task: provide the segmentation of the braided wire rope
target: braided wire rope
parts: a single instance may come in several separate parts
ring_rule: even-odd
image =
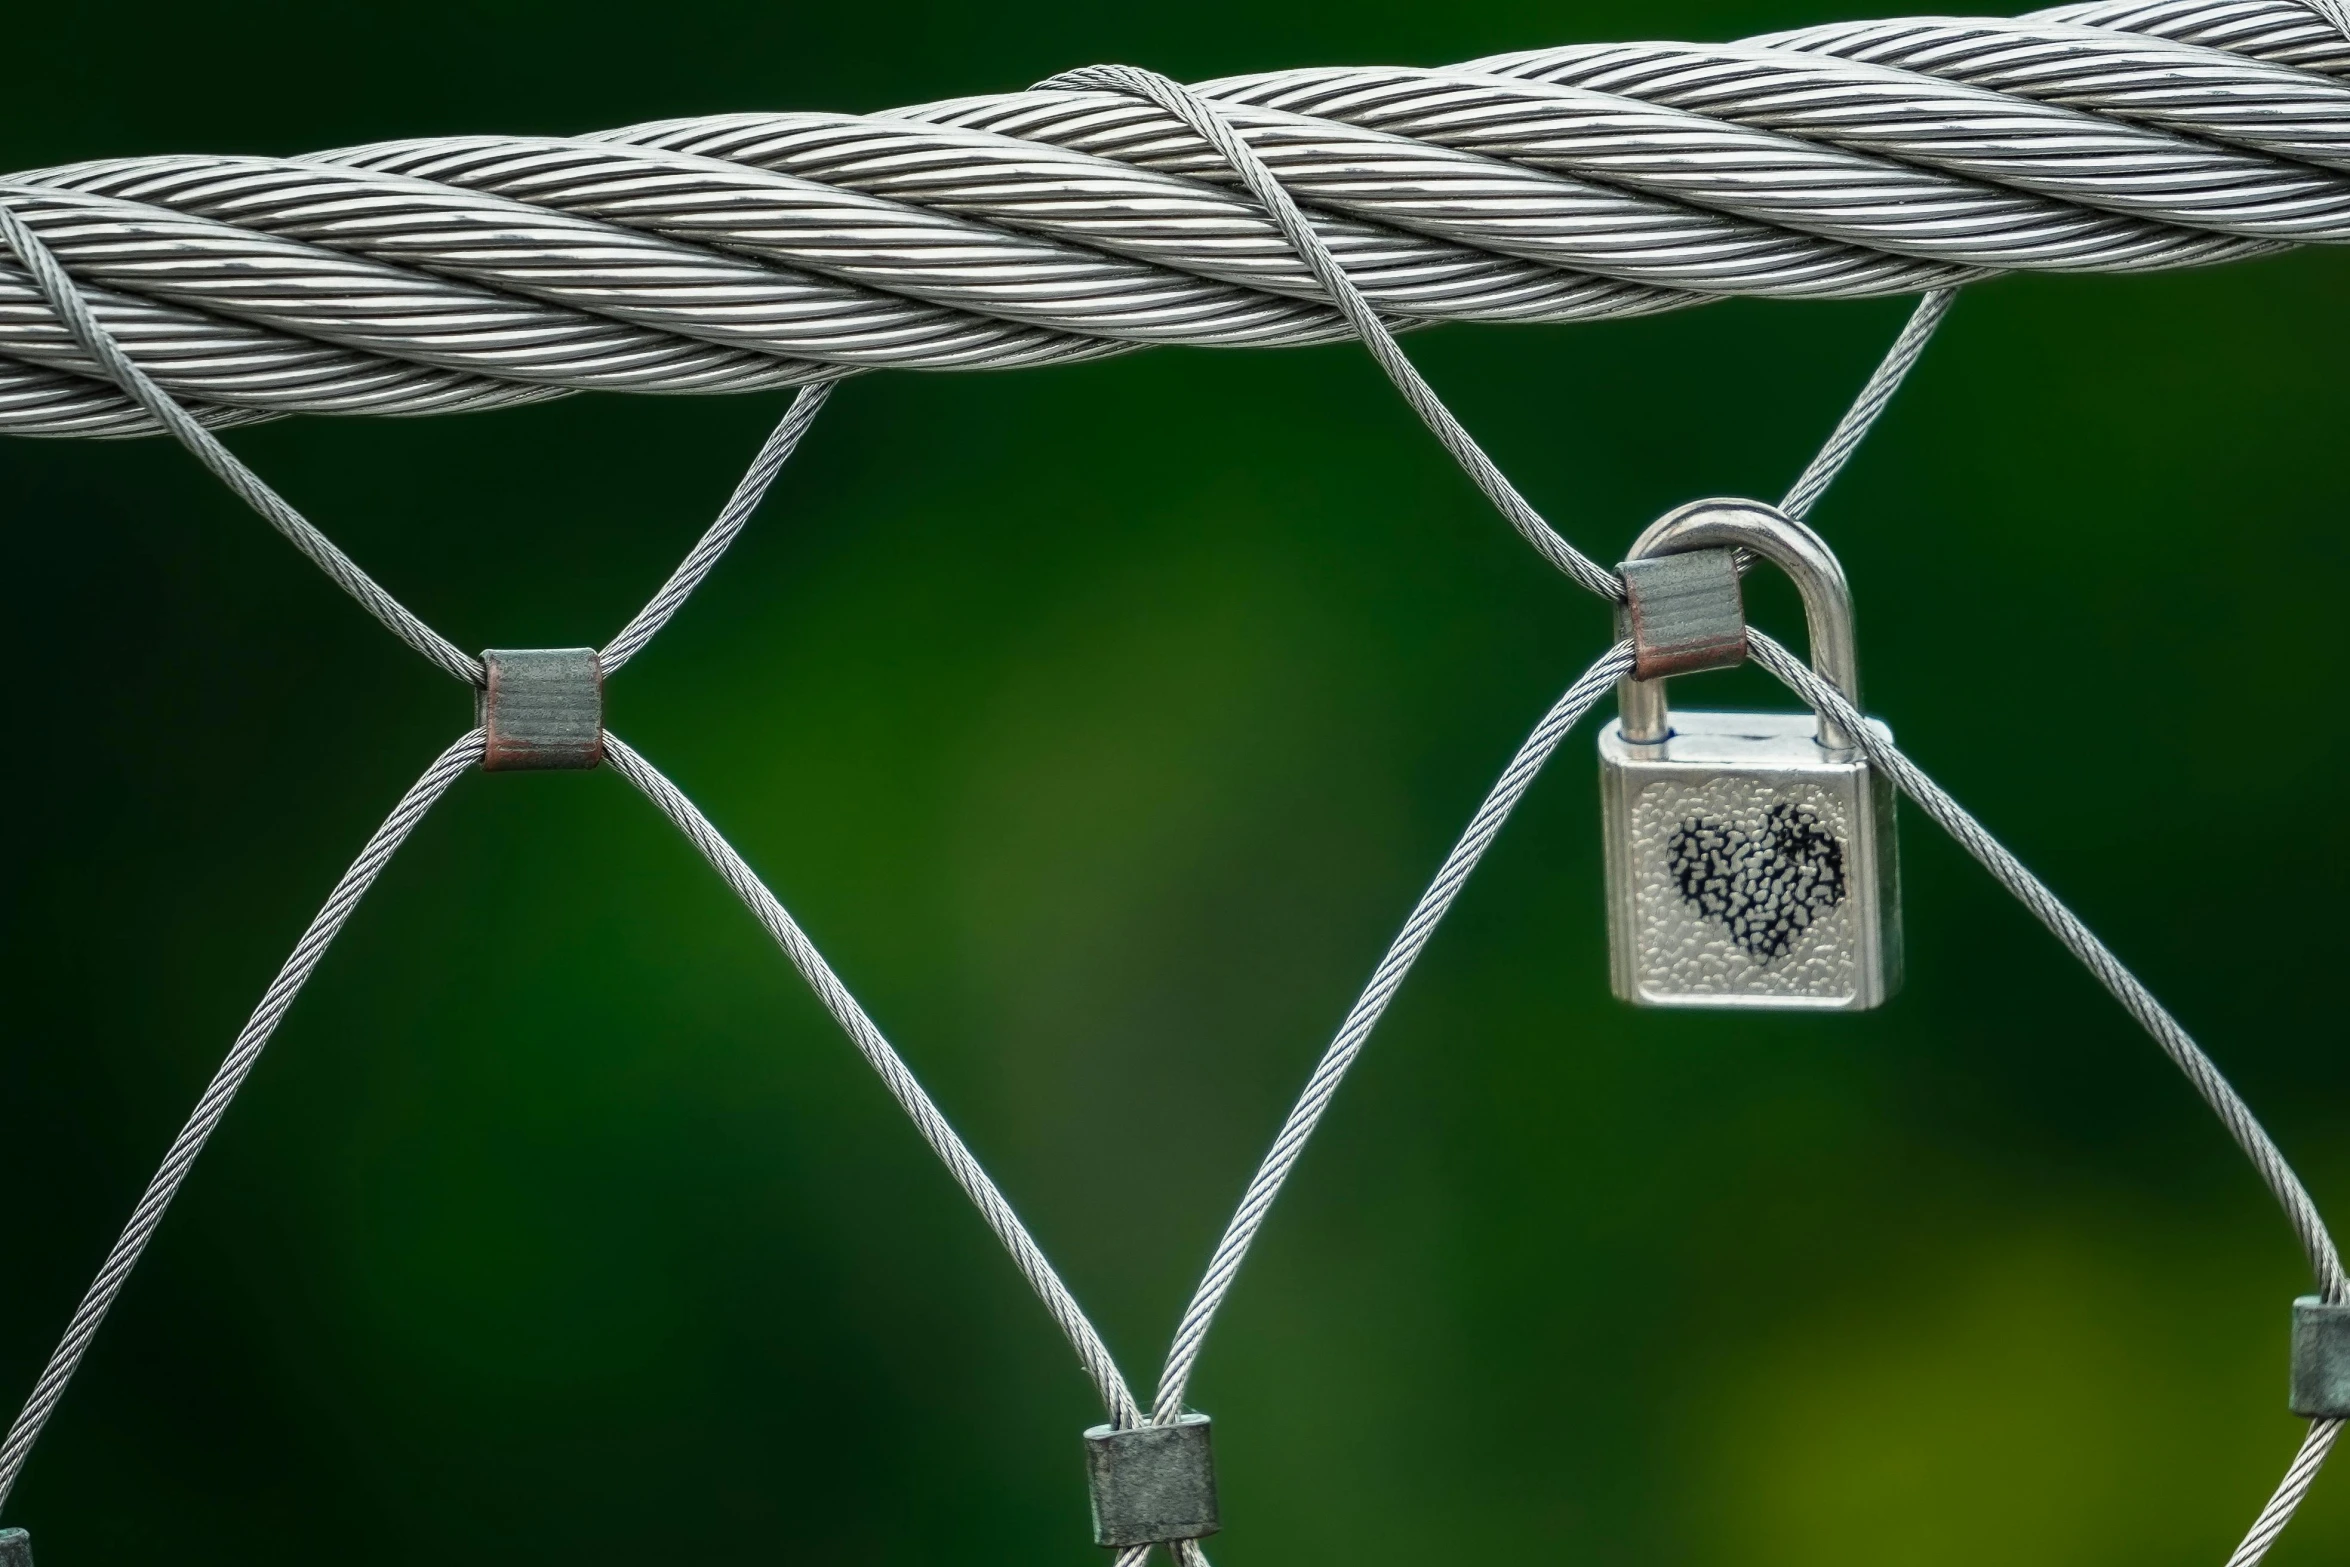
[[[1146,1417],[1081,1309],[976,1160],[796,923],[694,805],[633,748],[607,734],[608,760],[684,832],[784,949],[988,1222],[1066,1335],[1118,1426],[1175,1418],[1208,1328],[1267,1212],[1376,1023],[1475,866],[1567,732],[1630,669],[1630,647],[1618,643],[1568,688],[1506,767],[1349,1013],[1260,1169],[1179,1328],[1153,1409]],[[1305,215],[1248,124],[1250,103],[1309,100],[1328,113],[1334,89],[1301,73],[1250,80],[1216,98],[1131,67],[1093,67],[1047,84],[1114,89],[1171,116],[1235,172],[1347,326],[1363,339],[1414,409],[1497,508],[1557,569],[1603,597],[1620,598],[1620,583],[1552,530],[1490,461],[1413,367],[1333,246],[1333,233]],[[1757,631],[1753,656],[1814,707],[1845,722],[1877,764],[2042,921],[2154,1038],[2222,1120],[2286,1212],[2329,1301],[2350,1302],[2350,1278],[2309,1194],[2243,1100],[2146,988],[2008,851],[1802,662]],[[163,1164],[0,1450],[0,1502],[6,1499],[42,1427],[169,1203],[304,981],[394,850],[482,748],[478,728],[444,751],[363,849],[281,971]],[[237,421],[215,409],[188,412],[116,342],[102,316],[8,199],[0,199],[0,228],[58,329],[155,426],[172,433],[401,639],[458,678],[480,683],[480,666],[412,616],[213,439],[204,425]],[[736,537],[821,407],[836,373],[798,375],[804,388],[698,545],[606,651],[614,667],[632,657],[674,614]],[[1950,307],[1953,290],[1929,290],[1869,382],[1785,499],[1789,514],[1806,512],[1853,454]],[[2135,7],[2078,6],[2047,14],[2239,49],[2256,36],[2272,57],[2311,49],[2298,33],[2281,47],[2274,6],[2174,3]],[[2340,1434],[2342,1421],[2318,1421],[2230,1566],[2257,1564],[2284,1528]],[[1488,63],[1495,73],[1574,81],[1627,69],[1625,62],[1570,49]],[[1383,102],[1427,115],[1425,96],[1389,95],[1348,82],[1349,109],[1375,125]],[[1789,37],[1861,54],[1881,44],[1829,31]],[[1197,1541],[1171,1542],[1184,1567],[1207,1567]],[[2236,213],[2237,227],[2282,222],[2272,198],[2260,214]],[[1122,1552],[1120,1567],[1136,1567],[1149,1547]],[[1037,362],[1087,353],[1037,351]],[[109,434],[137,428],[115,417]],[[1124,135],[1132,121],[1106,116]]]
[[[484,735],[477,727],[450,744],[406,792],[342,876],[285,961],[169,1149],[72,1318],[65,1333],[0,1446],[0,1503],[4,1503],[42,1430],[193,1165],[245,1083],[289,1008],[358,904],[424,816],[480,757]]]
[[[0,177],[0,200],[56,252],[124,353],[208,427],[307,412],[418,414],[481,408],[593,389],[705,394],[809,383],[875,368],[1007,368],[1090,359],[1154,344],[1266,346],[1342,339],[1360,328],[1275,208],[1164,104],[1067,85],[866,114],[730,114],[569,137],[441,137],[289,158],[180,156],[105,160]],[[1367,306],[1398,328],[1439,321],[1575,321],[1649,313],[1734,294],[1805,298],[1919,293],[2015,270],[2142,272],[2350,241],[2350,38],[2303,0],[2110,0],[2003,18],[1837,23],[1730,44],[1599,44],[1496,57],[1449,68],[1328,68],[1232,78],[1196,88],[1278,179]],[[0,430],[58,436],[146,434],[160,417],[16,269],[0,268]]]
[[[1853,456],[1954,305],[1956,290],[1936,290],[1925,295],[1870,378],[1821,448],[1783,497],[1778,509],[1793,519],[1803,520]]]
[[[702,583],[741,532],[827,401],[833,382],[815,382],[799,391],[711,525],[654,596],[599,652],[600,668],[607,677],[631,660],[664,627]]]
[[[609,764],[681,831],[775,941],[909,1117],[922,1138],[976,1208],[1067,1338],[1114,1422],[1124,1427],[1141,1423],[1143,1414],[1103,1340],[997,1187],[879,1029],[787,910],[693,802],[653,765],[616,736],[606,734]]]
[[[2350,1304],[2350,1281],[2337,1246],[2307,1189],[2248,1105],[2196,1042],[2110,949],[2001,843],[1907,756],[1827,680],[1765,633],[1751,630],[1752,658],[1815,708],[1839,720],[1865,755],[2033,914],[2155,1040],[2227,1129],[2283,1210],[2307,1258],[2325,1301]],[[2279,1486],[2227,1566],[2256,1567],[2282,1532],[2341,1435],[2344,1420],[2316,1420]]]

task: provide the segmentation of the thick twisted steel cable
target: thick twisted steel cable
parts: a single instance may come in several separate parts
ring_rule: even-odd
[[[1123,1427],[1141,1423],[1141,1410],[1105,1343],[1011,1206],[903,1060],[787,910],[692,801],[631,746],[607,732],[606,763],[641,791],[690,841],[772,937],[872,1069],[994,1233],[1073,1348],[1115,1424]]]
[[[2285,63],[2303,64],[2336,58],[2332,51],[2350,34],[2350,10],[2338,0],[2302,0],[2301,9],[2290,3],[2281,7],[2257,4],[2211,4],[2206,0],[2080,0],[2031,14],[2031,18],[2117,28],[2183,41],[2203,43]]]
[[[140,365],[211,424],[316,410],[425,413],[595,388],[685,393],[800,384],[872,368],[1001,368],[1084,359],[1154,343],[1242,346],[1321,341],[1349,330],[1327,287],[1214,148],[1162,106],[1101,93],[1032,90],[873,115],[730,115],[575,138],[458,138],[353,149],[306,159],[156,157],[73,166],[0,180],[0,199],[51,246]],[[2026,18],[1838,24],[1731,45],[1601,45],[1494,58],[1450,70],[1332,69],[1239,78],[1198,88],[1288,191],[1369,305],[1395,328],[1439,320],[1580,320],[1674,308],[1726,294],[1839,297],[1925,291],[2010,269],[2133,270],[2200,264],[2301,243],[2350,243],[2350,41],[2299,0],[2170,0],[2061,8]],[[0,269],[0,430],[118,435],[154,428],[152,416],[108,386],[12,274]]]
[[[341,878],[284,963],[176,1138],[79,1306],[0,1447],[0,1504],[5,1502],[42,1431],[105,1318],[205,1146],[259,1060],[274,1031],[356,907],[421,820],[483,752],[483,731],[475,729],[451,744],[411,786]]]
[[[2350,36],[2350,5],[2346,5],[2343,0],[2304,0],[2305,4],[2325,18],[2331,25],[2346,36]]]
[[[283,411],[432,413],[473,411],[566,395],[561,388],[535,387],[385,358],[321,341],[287,337],[249,324],[111,290],[83,278],[78,285],[89,312],[152,378],[192,404],[192,412],[211,429],[268,419]],[[157,428],[78,345],[29,276],[0,267],[0,332],[19,359],[0,363],[0,429],[38,412],[54,432],[118,435]]]

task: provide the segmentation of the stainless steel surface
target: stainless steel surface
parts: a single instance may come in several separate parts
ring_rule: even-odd
[[[1662,676],[1619,682],[1621,717],[1600,735],[1612,987],[1620,997],[1641,1005],[1859,1010],[1879,1005],[1899,987],[1901,948],[1893,792],[1834,714],[1670,712]],[[1810,528],[1757,501],[1705,500],[1678,508],[1642,531],[1624,568],[1628,587],[1667,562],[1690,561],[1711,585],[1693,593],[1708,603],[1689,637],[1715,651],[1746,650],[1747,632],[1737,598],[1735,553],[1747,550],[1787,571],[1805,603],[1815,673],[1857,707],[1858,672],[1850,591],[1834,555]],[[1643,595],[1635,589],[1621,614],[1638,641]],[[1671,668],[1669,651],[1650,667]]]
[[[1900,986],[1901,942],[1893,796],[1890,784],[1861,760],[1833,760],[1813,741],[1809,714],[1678,713],[1671,737],[1659,745],[1628,745],[1613,722],[1600,735],[1612,986],[1622,999],[1649,1006],[1861,1010],[1884,1003]]]
[[[1655,555],[1624,562],[1618,570],[1626,591],[1623,626],[1634,646],[1636,678],[1643,681],[1660,681],[1667,676],[1734,667],[1746,659],[1747,639],[1739,572],[1734,550],[1721,548]]]
[[[479,717],[485,734],[483,770],[589,770],[601,764],[604,753],[602,670],[595,649],[580,649],[486,650],[481,657],[488,677],[479,699]]]
[[[1839,563],[1815,531],[1764,503],[1734,499],[1713,499],[1690,503],[1662,517],[1639,535],[1631,552],[1632,560],[1702,548],[1743,549],[1780,567],[1795,583],[1805,608],[1813,666],[1858,706],[1860,698],[1851,593]],[[1669,722],[1662,680],[1627,679],[1619,691],[1623,735],[1634,743],[1653,743],[1666,737]],[[1818,717],[1818,743],[1834,756],[1849,756],[1852,741],[1832,716],[1824,713]]]
[[[1161,342],[1244,347],[1347,336],[1328,294],[1218,153],[1159,106],[1104,91],[1030,90],[868,115],[735,113],[580,137],[443,137],[292,158],[165,156],[80,164],[0,178],[0,198],[53,248],[135,360],[210,426],[306,412],[422,413],[489,407],[592,389],[705,394],[796,384],[877,368],[1008,368],[1087,359]],[[2350,42],[2294,0],[2185,0],[2000,18],[1837,24],[1736,44],[1588,45],[1491,58],[1447,69],[1329,68],[1234,78],[1200,88],[1312,216],[1314,228],[1381,316],[1394,322],[1590,320],[1671,309],[1727,295],[1857,297],[1944,288],[2005,270],[2132,271],[2206,264],[2301,243],[2350,243]],[[50,435],[148,434],[154,419],[105,381],[12,267],[0,267],[0,431]]]
[[[2318,1297],[2305,1297],[2295,1302],[2292,1346],[2291,1413],[2306,1419],[2350,1419],[2350,1304],[2330,1303]]]
[[[1093,1507],[1095,1542],[1101,1546],[1119,1549],[1207,1537],[1221,1528],[1215,1480],[1210,1419],[1203,1414],[1185,1413],[1172,1424],[1119,1429],[1104,1424],[1085,1432],[1086,1460]]]
[[[0,1567],[33,1567],[33,1559],[27,1531],[13,1529],[0,1529]]]

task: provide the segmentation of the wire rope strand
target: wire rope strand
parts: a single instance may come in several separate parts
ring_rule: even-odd
[[[2350,1276],[2315,1201],[2253,1111],[2213,1061],[2117,956],[2012,853],[1859,712],[1843,694],[1775,639],[1749,628],[1751,656],[1815,709],[1838,719],[1866,755],[2036,917],[2149,1034],[2220,1120],[2283,1210],[2327,1302],[2350,1303]],[[2228,1566],[2255,1567],[2282,1534],[2338,1439],[2343,1421],[2315,1421],[2292,1465]]]
[[[693,802],[635,749],[607,732],[606,763],[641,791],[686,837],[771,936],[872,1069],[994,1233],[1073,1348],[1115,1424],[1124,1427],[1140,1423],[1141,1410],[1103,1340],[1009,1203],[891,1044],[782,904]]]
[[[2337,1418],[2314,1421],[2286,1475],[2235,1553],[2229,1559],[2226,1567],[2258,1567],[2292,1519],[2336,1445],[2345,1423]]]
[[[417,618],[221,443],[208,429],[138,367],[99,323],[76,286],[45,245],[34,236],[5,201],[0,201],[0,232],[34,280],[49,305],[83,351],[145,411],[196,456],[198,460],[406,645],[461,682],[480,687],[485,679],[481,663]]]
[[[353,912],[414,829],[483,751],[483,732],[476,728],[449,745],[410,787],[340,879],[287,958],[167,1152],[0,1447],[0,1505],[4,1505],[42,1431],[195,1162],[260,1059],[275,1030]]]
[[[1223,109],[1184,85],[1156,73],[1128,66],[1100,65],[1061,74],[1039,85],[1043,88],[1099,89],[1142,97],[1180,119],[1227,161],[1262,205],[1414,411],[1488,499],[1536,550],[1579,585],[1612,602],[1624,591],[1614,572],[1585,556],[1551,527],[1498,468],[1425,380],[1292,197],[1251,145],[1235,131]]]
[[[1630,643],[1616,643],[1572,683],[1523,742],[1438,870],[1321,1057],[1250,1184],[1182,1318],[1162,1372],[1153,1411],[1154,1423],[1169,1424],[1181,1416],[1188,1384],[1213,1321],[1283,1187],[1349,1071],[1423,950],[1508,818],[1570,730],[1633,667]]]
[[[1822,447],[1783,498],[1778,508],[1788,516],[1802,521],[1845,468],[1905,380],[1957,299],[1957,289],[1929,291],[1921,300],[1870,377]]]
[[[2311,1195],[2249,1106],[2206,1053],[2114,953],[2013,854],[1875,727],[1868,724],[1847,698],[1776,640],[1750,627],[1751,656],[1812,706],[1842,722],[1860,749],[2043,924],[2149,1034],[2217,1116],[2283,1209],[2327,1301],[2350,1304],[2350,1275]]]
[[[715,520],[659,590],[598,655],[603,674],[607,677],[631,660],[663,628],[701,584],[741,532],[824,405],[835,382],[822,380],[800,389]]]
[[[2304,0],[2308,7],[2321,16],[2346,38],[2350,38],[2350,5],[2345,5],[2342,0]]]

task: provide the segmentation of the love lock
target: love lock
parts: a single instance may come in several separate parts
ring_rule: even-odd
[[[1858,705],[1852,601],[1841,567],[1815,532],[1772,508],[1743,500],[1708,500],[1677,509],[1644,531],[1621,570],[1629,596],[1620,618],[1635,647],[1635,671],[1619,685],[1620,716],[1600,736],[1613,989],[1627,1001],[1656,1006],[1861,1010],[1882,1004],[1900,985],[1901,952],[1893,790],[1827,714],[1667,712],[1664,677],[1737,665],[1747,654],[1736,554],[1741,547],[1785,570],[1805,602],[1814,669]]]

